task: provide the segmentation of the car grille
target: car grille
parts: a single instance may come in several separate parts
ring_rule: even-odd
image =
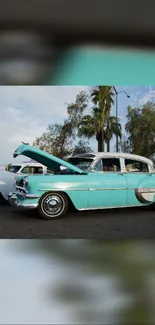
[[[17,178],[15,183],[16,185],[17,186],[24,187],[24,184],[23,179],[18,180]]]
[[[24,184],[23,179],[21,179],[18,184],[20,187],[24,187]]]

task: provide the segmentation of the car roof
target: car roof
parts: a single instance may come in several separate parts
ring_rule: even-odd
[[[38,167],[45,166],[38,162],[34,162],[30,161],[32,162],[26,161],[28,162],[24,161],[26,162],[16,163],[12,163],[9,165],[14,166],[27,166],[25,165],[34,166],[40,166]]]
[[[132,159],[144,161],[149,164],[153,165],[153,162],[149,159],[139,155],[119,152],[120,153],[114,152],[92,152],[90,153],[82,154],[71,156],[69,157],[72,158],[91,158],[95,160],[97,158],[121,158]]]

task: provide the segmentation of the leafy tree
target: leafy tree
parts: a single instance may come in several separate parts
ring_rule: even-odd
[[[72,128],[70,124],[71,123],[65,122],[64,125],[58,124],[50,124],[47,129],[47,132],[43,133],[40,137],[36,138],[35,142],[32,144],[35,146],[52,154],[60,158],[66,157],[66,156],[70,154],[71,150],[72,140],[71,138],[72,134]]]
[[[133,153],[131,143],[130,145],[130,141],[129,141],[127,136],[123,134],[120,142],[119,143],[119,147],[122,152],[127,153]]]
[[[70,124],[71,122],[72,128],[74,131],[75,132],[77,131],[77,128],[79,124],[84,113],[88,107],[88,94],[87,94],[83,91],[81,91],[76,97],[76,99],[74,103],[67,103],[67,108],[68,120]],[[74,134],[75,137],[75,133]]]
[[[79,140],[77,144],[74,144],[74,137],[72,137],[72,127],[71,122],[65,121],[63,125],[59,124],[52,124],[48,126],[47,131],[37,138],[33,144],[33,145],[54,155],[60,158],[66,158],[70,155],[84,153],[93,151],[88,142],[83,140]]]
[[[110,116],[111,106],[113,103],[113,96],[112,87],[108,86],[98,86],[100,87],[93,88],[90,93],[90,96],[83,91],[78,94],[74,103],[67,103],[67,112],[68,116],[63,125],[59,124],[53,124],[49,125],[47,131],[35,140],[34,145],[51,153],[61,158],[67,156],[71,153],[76,152],[82,153],[87,152],[92,150],[89,146],[88,141],[84,141],[84,137],[89,139],[95,136],[98,143],[98,151],[104,151],[104,142],[107,142],[107,150],[110,151],[110,142],[114,134],[119,136],[121,139],[121,127],[120,123],[117,123],[115,117]],[[73,148],[74,140],[78,138],[82,138],[77,145]],[[93,102],[93,106],[91,105]]]
[[[47,132],[43,133],[40,137],[37,137],[33,144],[33,145],[54,155],[60,158],[64,158],[72,154],[84,153],[89,151],[93,151],[89,145],[88,141],[84,141],[84,139],[80,139],[78,143],[74,145],[74,140],[78,138],[77,132],[77,128],[83,114],[87,108],[88,102],[88,94],[82,91],[77,95],[74,103],[67,103],[67,112],[68,116],[66,120],[65,120],[63,124],[50,124],[47,129]]]
[[[81,140],[79,140],[79,142],[74,146],[72,154],[75,155],[86,153],[91,152],[93,152],[92,148],[89,146],[89,142]]]
[[[127,122],[125,126],[125,130],[127,134],[127,136],[121,146],[122,151],[126,151],[127,148],[128,150],[127,152],[135,153],[144,156],[148,157],[152,155],[154,153],[155,149],[155,103],[151,102],[148,102],[140,108],[132,108],[130,105],[128,108],[127,118]]]

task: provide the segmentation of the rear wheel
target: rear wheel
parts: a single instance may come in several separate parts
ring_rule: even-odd
[[[45,193],[41,198],[39,202],[38,209],[38,211],[42,218],[49,220],[51,219],[55,219],[59,218],[67,212],[68,208],[68,200],[67,196],[63,193],[51,192],[47,192],[49,193]]]

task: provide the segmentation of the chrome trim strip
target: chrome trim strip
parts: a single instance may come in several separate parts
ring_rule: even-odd
[[[68,189],[60,188],[62,189],[58,188],[60,189],[57,188],[53,189],[49,188],[51,189],[40,189],[37,191],[100,191],[115,190],[134,190],[137,188],[90,188],[74,189],[70,188]]]
[[[51,189],[38,189],[38,191],[44,191],[42,192],[46,191],[44,192],[49,191],[88,191],[89,189],[88,188],[76,189],[69,189],[65,188],[67,189],[61,188],[52,188],[54,189],[49,188]]]
[[[137,204],[139,205],[133,205],[119,206],[106,206],[100,207],[86,208],[77,209],[78,211],[82,211],[97,210],[112,209],[121,208],[137,207],[142,206],[142,204]]]
[[[35,199],[41,197],[39,195],[35,194],[27,194],[26,193],[25,198],[30,199]]]
[[[150,176],[155,174],[155,172],[151,171],[152,172],[148,172],[134,171],[123,171],[124,174],[143,174],[150,175]]]
[[[24,208],[28,209],[31,208],[29,209],[37,208],[38,204],[39,203],[28,203],[28,204],[26,203],[18,202],[18,199],[16,194],[14,193],[13,192],[11,196],[11,192],[8,196],[8,200],[11,205],[15,207]]]
[[[20,190],[22,191],[26,193],[28,193],[28,192],[24,187],[16,186],[16,191],[19,191],[17,190],[21,191]]]
[[[10,193],[7,195],[10,199],[13,195],[21,197],[24,199],[36,199],[40,197],[40,196],[36,194],[26,193],[22,192],[24,193],[22,193],[18,191],[15,191]]]
[[[99,191],[102,190],[100,191],[109,190],[135,190],[135,188],[90,188],[89,191]]]

